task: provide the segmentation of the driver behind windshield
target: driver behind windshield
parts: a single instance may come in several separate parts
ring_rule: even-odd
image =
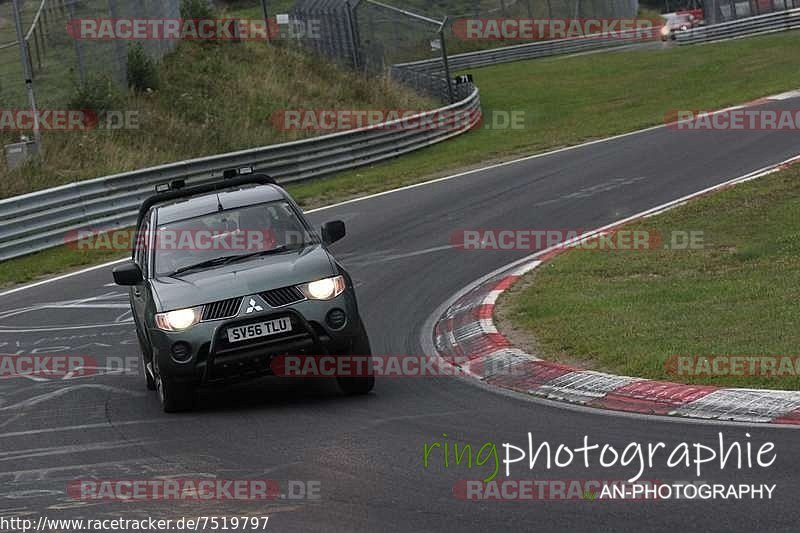
[[[240,208],[171,223],[159,227],[157,238],[160,245],[156,245],[156,275],[169,275],[184,267],[219,258],[232,257],[287,248],[297,248],[307,241],[305,230],[289,205],[285,201]]]

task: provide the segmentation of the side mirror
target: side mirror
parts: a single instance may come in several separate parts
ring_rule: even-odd
[[[340,240],[346,236],[346,229],[344,221],[336,220],[338,221],[332,221],[325,224],[322,229],[322,237],[325,244],[332,244]]]
[[[114,281],[117,285],[126,286],[132,286],[140,284],[143,280],[143,275],[139,266],[132,261],[126,261],[126,262],[114,268],[113,273]]]

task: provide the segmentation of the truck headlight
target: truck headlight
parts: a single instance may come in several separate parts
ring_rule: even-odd
[[[202,314],[202,306],[198,307],[190,308],[161,313],[156,313],[155,318],[156,326],[160,329],[166,331],[183,331],[200,322]]]
[[[327,278],[303,284],[297,287],[308,299],[317,300],[329,300],[334,298],[341,294],[346,289],[346,283],[344,277],[340,275],[335,277]]]

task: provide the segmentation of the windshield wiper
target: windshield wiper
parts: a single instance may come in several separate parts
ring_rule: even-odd
[[[238,256],[224,256],[181,267],[175,270],[171,275],[172,276],[196,269],[207,268],[220,265],[226,264],[231,260],[236,258]]]
[[[225,263],[226,264],[232,263],[251,258],[255,257],[281,253],[294,248],[284,245],[267,250],[261,250],[256,252],[234,256],[230,257]]]
[[[189,265],[179,268],[170,275],[173,276],[193,270],[218,266],[225,265],[255,257],[274,254],[281,253],[294,248],[283,245],[267,250],[261,250],[257,252],[220,257]]]

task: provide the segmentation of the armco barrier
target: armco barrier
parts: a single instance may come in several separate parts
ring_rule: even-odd
[[[320,177],[395,157],[447,139],[470,130],[481,118],[479,91],[471,83],[453,86],[458,102],[423,114],[422,117],[446,111],[468,113],[472,120],[456,128],[393,130],[385,124],[300,141],[169,164],[90,180],[36,192],[0,201],[0,261],[55,247],[68,241],[70,233],[80,229],[118,228],[132,225],[141,201],[152,193],[154,184],[184,177],[192,185],[218,178],[222,169],[249,166],[274,177],[282,184]],[[575,38],[532,43],[449,56],[450,70],[455,71],[498,63],[565,54],[630,44],[656,30],[630,30],[621,36],[613,37],[601,34]],[[449,92],[440,59],[392,65],[392,77],[414,86],[427,86],[430,93],[441,96]]]
[[[470,84],[456,86],[461,99],[454,104],[418,115],[418,120],[435,116],[452,117],[453,127],[419,128],[392,128],[398,121],[287,143],[180,162],[98,178],[0,200],[0,261],[61,245],[68,241],[70,233],[83,228],[119,228],[134,225],[139,204],[153,192],[155,184],[181,178],[186,179],[189,186],[220,178],[222,170],[252,165],[256,171],[267,173],[283,184],[326,176],[341,171],[389,159],[442,141],[470,130],[481,120],[479,90]]]
[[[622,46],[627,46],[648,40],[660,39],[659,27],[647,30],[630,30],[615,36],[604,34],[589,35],[580,37],[527,43],[447,56],[451,72],[508,62],[569,54]],[[439,73],[442,69],[442,63],[440,59],[432,59],[392,65],[393,72],[399,69],[410,70],[416,72]]]
[[[735,38],[782,31],[800,28],[800,8],[787,10],[706,26],[697,27],[683,32],[675,33],[676,41],[680,44],[690,44]]]

